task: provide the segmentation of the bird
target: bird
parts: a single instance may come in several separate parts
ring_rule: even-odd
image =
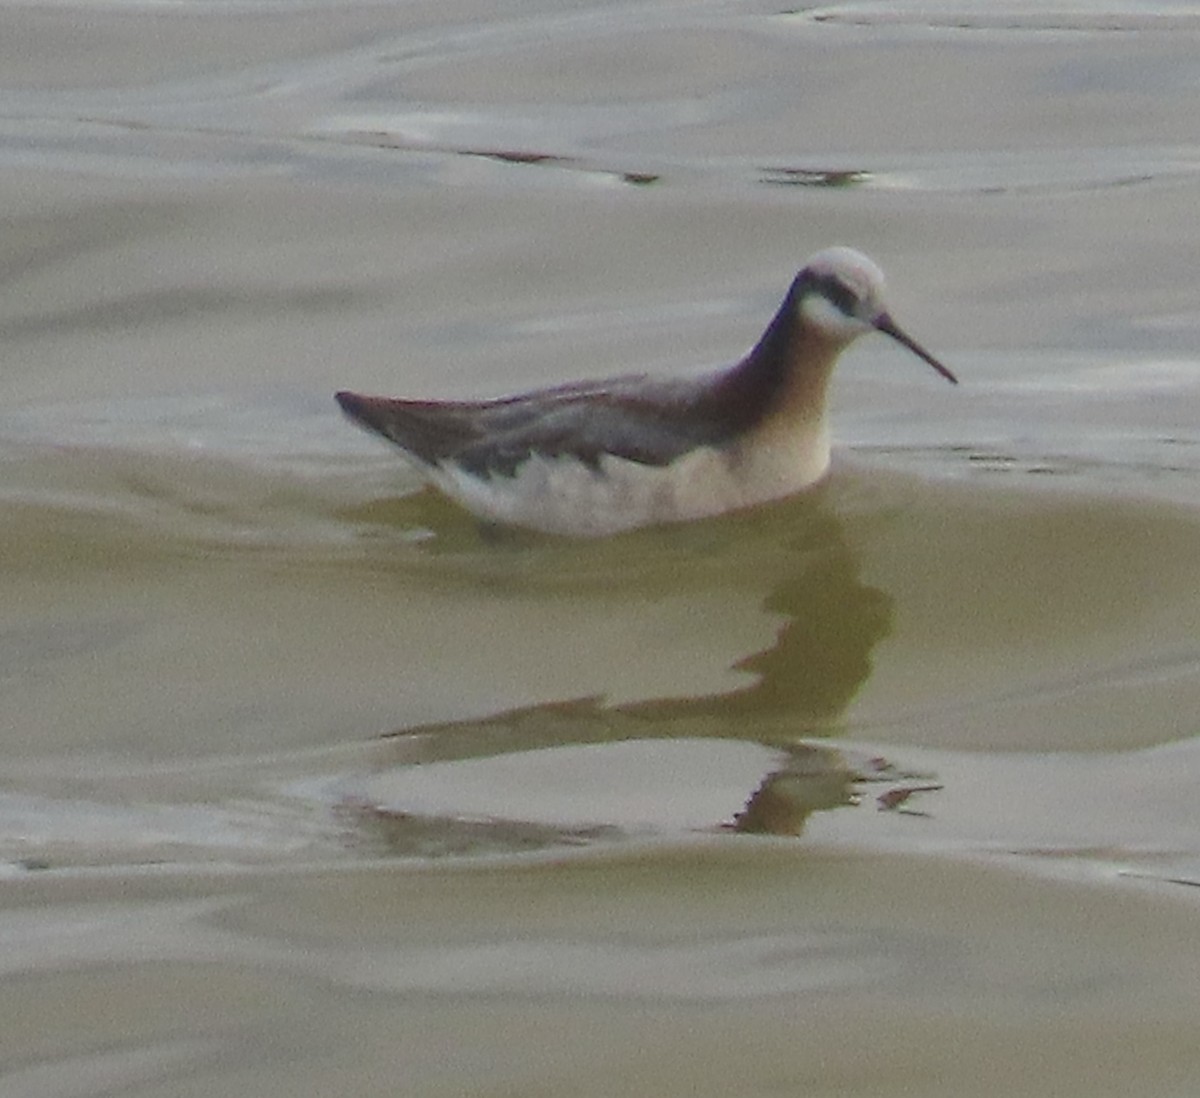
[[[824,480],[831,463],[831,436],[827,406],[828,383],[839,354],[860,336],[873,331],[889,336],[956,385],[957,376],[896,324],[883,301],[884,275],[872,259],[849,247],[833,246],[812,254],[795,276],[784,299],[757,343],[734,365],[684,376],[636,374],[574,382],[483,400],[406,400],[341,391],[334,397],[349,419],[395,444],[424,479],[486,523],[573,537],[602,537],[646,526],[694,521],[802,493]]]

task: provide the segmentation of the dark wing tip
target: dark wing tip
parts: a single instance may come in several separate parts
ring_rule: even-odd
[[[351,416],[357,416],[361,410],[365,399],[359,394],[349,391],[340,391],[335,394],[335,398],[342,411]]]

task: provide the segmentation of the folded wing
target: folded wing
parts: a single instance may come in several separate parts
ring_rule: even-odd
[[[423,402],[364,396],[346,392],[336,394],[340,406],[356,422],[390,440],[419,462],[432,466],[450,462],[477,476],[511,476],[534,454],[550,459],[573,458],[588,467],[598,468],[605,454],[647,465],[664,466],[696,447],[721,445],[730,437],[729,425],[716,415],[705,415],[707,391],[702,380],[674,381],[634,377],[600,383],[580,383],[484,402]]]

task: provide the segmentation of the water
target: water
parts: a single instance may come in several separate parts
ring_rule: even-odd
[[[719,1093],[1190,1094],[1196,1074],[1199,707],[1200,388],[1195,356],[1196,14],[1166,5],[843,4],[785,12],[758,5],[546,3],[512,5],[89,5],[26,5],[0,11],[3,405],[0,409],[0,968],[0,1080],[12,1095]],[[454,398],[639,368],[666,372],[732,360],[758,335],[804,256],[835,241],[864,248],[890,273],[895,316],[963,379],[951,389],[884,339],[856,344],[835,379],[838,462],[822,492],[741,515],[588,543],[482,530],[336,413],[335,389]]]

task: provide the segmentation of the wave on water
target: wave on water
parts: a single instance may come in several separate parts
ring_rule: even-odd
[[[8,513],[5,538],[10,541],[37,536],[44,552],[56,538],[102,542],[117,537],[129,552],[272,549],[331,553],[360,543],[363,523],[352,521],[383,495],[399,502],[419,492],[421,483],[392,456],[347,429],[333,410],[300,401],[269,405],[224,395],[40,407],[7,414],[0,435],[0,459],[5,469],[0,499]],[[403,528],[394,530],[397,542],[403,542]]]

